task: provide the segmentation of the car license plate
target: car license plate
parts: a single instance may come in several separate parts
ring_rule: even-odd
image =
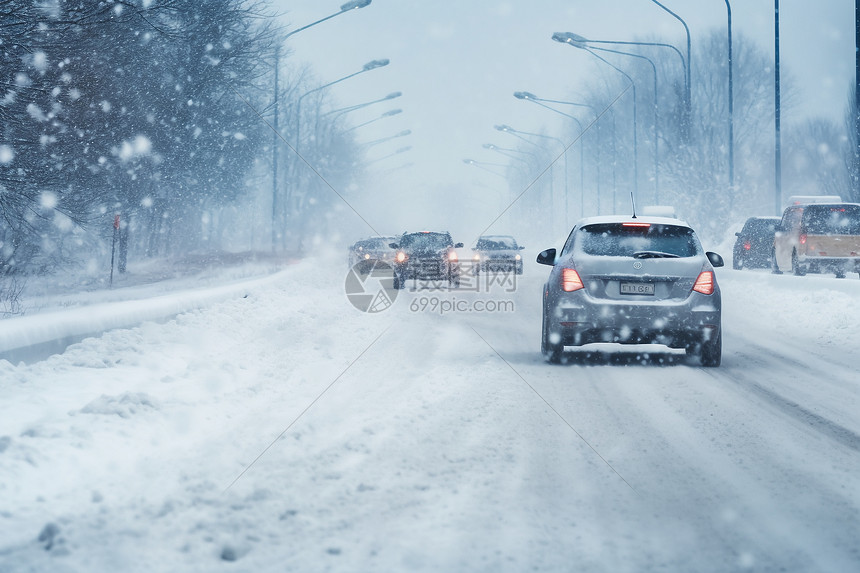
[[[620,293],[624,295],[655,295],[655,288],[654,283],[636,282],[620,282]]]

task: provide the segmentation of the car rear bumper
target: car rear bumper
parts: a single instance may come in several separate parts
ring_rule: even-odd
[[[770,252],[747,251],[743,250],[734,254],[735,261],[741,262],[743,267],[759,267],[764,268],[772,266],[772,258]]]
[[[806,267],[813,272],[819,272],[822,270],[839,270],[847,272],[860,272],[860,256],[841,257],[821,256],[808,255],[798,255],[798,262]]]
[[[568,300],[557,303],[549,312],[551,330],[559,333],[565,346],[574,346],[591,343],[606,342],[626,344],[663,344],[677,349],[710,340],[719,333],[721,326],[720,300],[697,295],[679,303],[662,301],[657,304],[636,304],[588,300],[581,295],[578,300]]]

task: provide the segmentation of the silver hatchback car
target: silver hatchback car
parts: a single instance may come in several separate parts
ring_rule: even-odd
[[[694,230],[681,220],[661,217],[642,217],[603,216],[584,219],[576,223],[560,254],[549,248],[538,255],[536,262],[554,266],[543,290],[543,311],[541,351],[549,362],[560,362],[565,346],[579,346],[591,343],[655,344],[685,349],[688,355],[696,356],[703,366],[719,366],[721,361],[721,297],[714,270],[724,264],[721,255],[704,251]]]

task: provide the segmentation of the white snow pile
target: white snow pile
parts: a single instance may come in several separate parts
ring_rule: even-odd
[[[127,276],[116,273],[115,288],[110,290],[104,280],[91,283],[90,277],[57,277],[56,282],[66,281],[72,286],[53,283],[28,283],[26,293],[22,295],[25,315],[0,321],[0,357],[18,349],[53,341],[72,341],[88,335],[92,336],[111,329],[134,326],[146,321],[166,320],[184,312],[205,307],[215,302],[246,295],[250,290],[277,280],[272,274],[277,264],[261,262],[196,270],[183,274],[168,266],[156,271],[145,263],[138,265]]]

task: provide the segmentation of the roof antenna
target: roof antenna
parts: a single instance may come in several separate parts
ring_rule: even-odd
[[[637,218],[636,213],[635,201],[634,196],[632,190],[630,194],[632,207],[633,209],[633,213],[632,218]]]

